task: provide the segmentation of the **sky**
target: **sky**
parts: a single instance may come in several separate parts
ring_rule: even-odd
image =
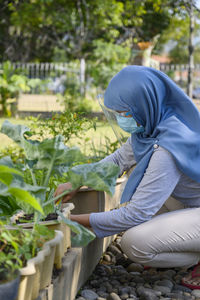
[[[200,10],[200,0],[196,0],[196,5]]]

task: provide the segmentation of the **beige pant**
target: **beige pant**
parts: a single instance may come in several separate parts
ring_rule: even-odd
[[[168,199],[157,216],[146,222],[127,230],[122,237],[121,245],[124,252],[131,260],[148,266],[164,268],[175,267],[189,267],[196,264],[200,261],[200,208],[185,208],[178,202],[174,199]]]

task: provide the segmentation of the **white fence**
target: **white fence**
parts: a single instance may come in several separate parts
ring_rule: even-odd
[[[81,74],[81,68],[80,64],[66,63],[50,63],[47,62],[43,63],[12,63],[13,68],[21,74],[25,75],[30,79],[36,78],[41,80],[40,88],[35,88],[30,91],[30,93],[42,93],[49,92],[55,94],[60,92],[64,92],[67,88],[72,90],[75,89],[81,91],[82,86],[88,84],[83,81]],[[188,64],[172,64],[160,63],[151,59],[151,66],[162,71],[166,73],[178,84],[185,89],[187,82]],[[195,64],[193,72],[194,88],[200,85],[200,64]],[[92,81],[90,77],[89,79],[90,83]],[[0,70],[2,66],[0,62]],[[85,75],[84,78],[85,81]]]

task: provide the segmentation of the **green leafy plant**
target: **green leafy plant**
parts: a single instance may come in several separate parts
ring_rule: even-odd
[[[31,230],[25,230],[18,226],[13,226],[9,228],[5,226],[1,221],[0,223],[0,282],[2,282],[13,279],[15,275],[17,270],[25,266],[27,261],[31,258],[36,256],[43,246],[45,242],[53,238],[55,234],[54,231],[50,230],[44,226],[39,225],[35,225],[34,230],[30,231]]]
[[[58,135],[62,135],[64,138],[64,143],[66,143],[73,137],[82,137],[85,132],[91,128],[96,129],[96,124],[95,120],[90,120],[86,118],[80,113],[73,113],[70,110],[60,113],[53,114],[51,118],[46,119],[39,117],[30,117],[28,118],[30,125],[31,131],[33,136],[34,135],[42,141],[45,137],[55,137]]]
[[[23,174],[14,168],[14,166],[8,156],[4,158],[0,160],[0,217],[10,216],[21,207],[19,205],[20,202],[23,207],[24,203],[26,207],[31,207],[43,215],[44,213],[39,201],[39,200],[32,196],[29,191],[25,190],[25,184],[23,180]],[[18,184],[20,181],[20,185]]]
[[[0,71],[0,103],[2,107],[2,114],[5,116],[11,116],[11,109],[9,109],[9,105],[11,102],[11,106],[15,106],[15,110],[17,110],[16,105],[17,107],[17,100],[19,96],[20,92],[26,92],[30,91],[30,87],[34,85],[35,79],[33,79],[29,80],[26,76],[22,75],[19,75],[12,65],[9,61],[7,61],[2,64],[2,68]],[[38,84],[38,79],[37,82]],[[30,82],[30,86],[29,85]]]
[[[9,145],[2,149],[1,148],[0,155],[0,159],[6,156],[10,156],[12,161],[14,162],[17,169],[18,169],[18,165],[24,164],[25,159],[24,150],[21,148],[15,145]]]
[[[91,100],[87,98],[80,95],[80,92],[76,93],[71,93],[69,89],[68,88],[64,95],[58,95],[58,100],[64,107],[65,111],[69,111],[75,113],[89,113],[93,110],[93,106],[95,106],[94,100]]]
[[[23,147],[26,159],[25,161],[24,170],[29,173],[29,177],[32,181],[31,183],[24,185],[27,190],[40,197],[40,202],[45,214],[45,215],[55,210],[59,215],[62,215],[59,207],[54,204],[56,200],[69,192],[67,191],[55,198],[52,196],[54,191],[49,189],[49,183],[52,177],[56,177],[63,176],[72,183],[72,189],[75,189],[83,185],[87,185],[92,188],[105,191],[111,195],[114,191],[115,183],[120,169],[115,164],[109,163],[101,163],[85,164],[88,158],[84,156],[77,147],[68,148],[63,142],[64,138],[60,135],[50,139],[45,139],[41,141],[31,139],[31,133],[29,128],[23,125],[13,125],[7,120],[2,124],[1,132],[14,140],[19,146]],[[84,227],[65,218],[65,222],[74,231],[78,234],[77,242],[84,243],[91,241],[95,237],[93,233]],[[35,221],[39,221],[42,217],[41,213],[35,212]],[[37,176],[38,172],[40,171],[39,182]],[[21,184],[18,180],[17,184]]]

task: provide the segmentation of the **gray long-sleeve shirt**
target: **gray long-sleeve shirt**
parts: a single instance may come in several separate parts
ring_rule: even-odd
[[[132,227],[140,224],[151,219],[163,205],[170,195],[184,204],[189,207],[196,207],[200,206],[200,184],[189,178],[178,169],[172,156],[167,150],[159,146],[153,153],[148,166],[140,183],[130,201],[127,205],[111,211],[98,213],[92,213],[90,216],[90,223],[95,233],[99,237],[103,237],[115,234],[126,230]],[[103,161],[110,161],[116,164],[120,167],[121,175],[125,171],[129,170],[135,163],[130,138],[129,138],[125,144],[115,152],[104,159]]]

